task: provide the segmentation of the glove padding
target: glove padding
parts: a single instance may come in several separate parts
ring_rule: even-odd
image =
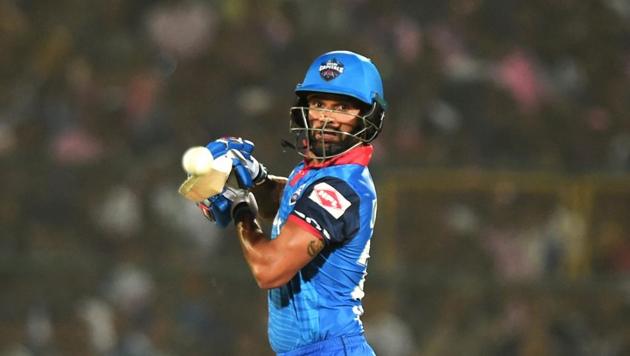
[[[258,206],[255,198],[253,194],[244,189],[234,188],[226,186],[223,192],[202,201],[198,205],[204,216],[209,220],[216,223],[220,227],[225,228],[237,215],[249,210],[255,217],[258,212]]]
[[[266,168],[255,159],[252,155],[255,146],[253,142],[241,138],[231,137],[224,137],[211,142],[206,146],[211,152],[215,159],[222,156],[226,156],[232,159],[234,171],[240,188],[248,189],[256,185],[263,183],[266,179],[268,174]]]

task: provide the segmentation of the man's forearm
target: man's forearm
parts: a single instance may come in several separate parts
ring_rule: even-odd
[[[287,182],[287,178],[277,176],[269,175],[266,181],[258,186],[254,187],[252,190],[258,203],[259,212],[259,216],[265,219],[273,219],[279,207],[282,193]]]
[[[268,253],[265,253],[266,249],[264,245],[270,241],[264,233],[252,213],[244,213],[236,222],[236,231],[243,253],[245,259],[248,264],[251,271],[259,286],[262,288],[264,287],[261,283],[262,278],[261,276],[272,262]]]

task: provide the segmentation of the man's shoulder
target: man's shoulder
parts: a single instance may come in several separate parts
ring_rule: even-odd
[[[364,190],[374,190],[373,181],[368,167],[355,164],[344,164],[342,165],[336,165],[328,167],[320,179],[324,179],[334,181],[340,181],[351,187],[355,191],[358,193]]]
[[[303,188],[306,192],[317,191],[324,192],[329,191],[338,193],[352,201],[358,202],[367,196],[372,198],[376,195],[373,183],[369,175],[367,177],[359,172],[355,174],[356,168],[353,168],[353,173],[349,174],[328,174],[320,176],[310,182]]]

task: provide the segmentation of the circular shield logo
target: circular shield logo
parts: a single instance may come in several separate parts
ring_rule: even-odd
[[[320,64],[319,71],[320,75],[324,80],[329,81],[336,78],[343,73],[344,69],[344,65],[335,58],[333,58],[324,63]]]

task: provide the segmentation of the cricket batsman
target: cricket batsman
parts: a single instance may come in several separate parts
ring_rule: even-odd
[[[207,218],[222,227],[234,222],[244,257],[259,287],[268,290],[268,333],[270,345],[278,355],[375,355],[365,338],[363,326],[360,318],[363,313],[362,301],[371,241],[377,210],[377,196],[368,167],[373,151],[371,143],[381,131],[386,108],[381,77],[378,70],[369,58],[349,51],[332,51],[317,57],[309,67],[303,80],[295,89],[296,103],[290,110],[290,131],[295,137],[294,148],[303,159],[287,178],[271,175],[252,155],[254,143],[238,138],[221,138],[205,146],[215,161],[230,162],[240,187],[223,186],[225,173],[217,189],[205,199],[198,194],[199,206]],[[274,218],[270,236],[262,231],[257,218]],[[203,179],[193,175],[183,186],[193,190]]]

